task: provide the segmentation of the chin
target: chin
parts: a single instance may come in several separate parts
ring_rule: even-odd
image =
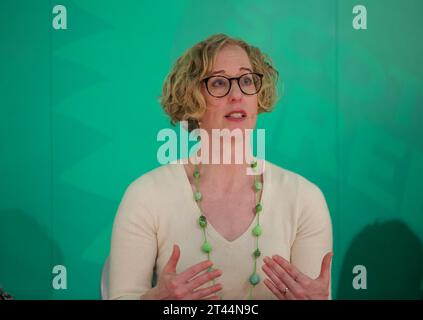
[[[244,122],[240,122],[242,123],[234,123],[226,124],[225,128],[226,128],[232,131],[233,130],[238,129],[242,130],[251,129],[251,130],[254,129],[254,125],[250,123]]]

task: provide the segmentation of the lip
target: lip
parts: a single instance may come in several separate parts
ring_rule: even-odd
[[[240,122],[245,120],[247,116],[247,113],[243,110],[234,110],[228,113],[224,116],[226,120],[234,122]],[[234,113],[240,113],[244,116],[240,118],[233,118],[229,117],[229,116]]]

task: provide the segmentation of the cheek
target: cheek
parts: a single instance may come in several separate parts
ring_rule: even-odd
[[[253,114],[257,114],[258,112],[258,100],[257,96],[252,96],[250,100],[248,101],[248,105],[249,111]]]
[[[222,110],[224,110],[225,109],[221,107],[221,101],[217,101],[211,97],[212,98],[205,98],[206,106],[206,111],[203,116],[201,121],[205,124],[211,122],[209,123],[214,123],[215,119],[220,117]]]
[[[206,113],[204,114],[205,118],[214,118],[212,117],[220,116],[225,110],[225,101],[224,99],[214,98],[209,96],[208,98],[206,95],[205,99],[206,105]]]
[[[214,109],[219,108],[219,107],[222,103],[221,99],[215,98],[211,96],[204,90],[207,90],[203,87],[202,86],[201,91],[202,94],[207,107],[207,111],[205,112],[214,111]]]
[[[221,107],[225,105],[225,101],[226,100],[217,98],[211,97],[210,96],[206,98],[206,104],[208,108],[209,109],[214,112],[220,109],[222,109]]]

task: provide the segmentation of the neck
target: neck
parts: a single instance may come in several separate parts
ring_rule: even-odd
[[[241,190],[247,186],[251,185],[254,180],[254,176],[246,174],[248,169],[253,159],[252,152],[249,141],[240,146],[240,143],[233,139],[231,141],[230,146],[221,143],[215,139],[212,139],[210,144],[206,143],[202,143],[196,155],[191,158],[193,159],[197,158],[199,168],[203,182],[207,181],[207,184],[214,187],[218,190],[225,192]]]

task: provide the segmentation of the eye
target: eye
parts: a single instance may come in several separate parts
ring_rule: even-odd
[[[211,86],[216,88],[225,87],[226,85],[226,79],[222,78],[213,78],[215,79],[211,79]]]
[[[253,84],[253,80],[251,76],[252,75],[246,75],[241,78],[241,85],[246,86],[252,85]]]

